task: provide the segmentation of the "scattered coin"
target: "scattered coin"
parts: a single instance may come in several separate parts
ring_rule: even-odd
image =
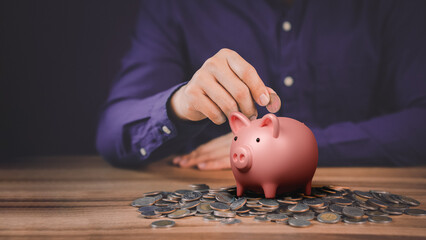
[[[323,213],[322,213],[317,216],[317,220],[320,222],[325,223],[336,223],[340,221],[340,215],[337,214],[332,212],[325,212]]]
[[[212,189],[206,184],[199,183],[188,185],[193,190],[181,189],[174,192],[160,191],[154,191],[143,193],[143,197],[138,198],[131,202],[132,206],[137,207],[141,217],[151,219],[164,217],[175,219],[193,216],[202,218],[206,221],[220,221],[224,224],[235,224],[241,222],[238,218],[243,217],[248,217],[260,222],[274,222],[282,224],[287,224],[294,227],[305,227],[310,225],[310,221],[316,218],[319,223],[337,223],[341,220],[346,224],[362,224],[368,221],[375,223],[388,223],[392,221],[389,215],[395,216],[403,214],[415,216],[426,216],[426,210],[418,209],[412,207],[420,205],[419,201],[410,197],[395,194],[380,190],[360,191],[356,190],[352,191],[348,188],[341,186],[312,187],[311,195],[306,195],[302,193],[290,193],[277,195],[275,199],[265,199],[264,195],[248,191],[241,197],[236,197],[236,186],[224,187]],[[169,227],[174,225],[174,221],[166,222],[160,222],[165,220],[152,222],[151,227]]]
[[[307,220],[292,218],[291,217],[288,221],[288,224],[293,227],[307,227],[311,225],[311,222],[307,221]]]
[[[422,209],[408,209],[404,211],[407,215],[420,216],[426,216],[426,211]]]
[[[185,201],[194,201],[200,199],[202,197],[202,193],[200,192],[192,191],[194,192],[188,192],[183,194],[182,196],[182,200]]]
[[[308,212],[298,213],[294,213],[293,216],[294,218],[306,220],[313,220],[315,217],[315,213],[311,211],[306,211]]]
[[[241,220],[240,219],[230,218],[225,218],[220,221],[222,224],[234,224],[241,223]]]
[[[133,201],[131,205],[134,207],[137,207],[150,206],[154,204],[156,200],[154,199],[156,198],[150,197],[142,197],[144,198],[139,198]]]
[[[239,198],[233,201],[230,206],[231,210],[237,210],[243,207],[247,201],[248,200],[244,197],[240,197],[242,198]]]
[[[236,213],[232,211],[218,211],[216,210],[212,213],[214,213],[214,216],[218,217],[233,218],[236,216]]]
[[[220,202],[214,202],[210,204],[210,207],[215,210],[224,211],[229,210],[230,208],[230,206],[224,203]]]
[[[375,223],[390,223],[392,220],[392,218],[385,216],[369,216],[368,219],[368,221]]]
[[[182,218],[188,216],[190,213],[191,212],[187,209],[179,209],[181,210],[176,210],[176,211],[167,215],[168,218],[176,219],[178,218]]]
[[[363,215],[364,217],[364,212],[361,208],[347,206],[343,208],[342,213],[346,216],[352,218],[362,218]]]
[[[367,219],[365,218],[357,218],[359,219],[345,217],[343,220],[344,223],[353,224],[362,224],[367,222]]]
[[[292,212],[304,212],[309,210],[309,206],[306,206],[308,205],[301,203],[297,203],[299,204],[293,205],[288,206],[288,209]]]
[[[173,227],[175,224],[175,222],[171,220],[157,220],[159,221],[155,221],[151,223],[151,227],[154,228],[164,228]]]

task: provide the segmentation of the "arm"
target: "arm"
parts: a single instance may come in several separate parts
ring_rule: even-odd
[[[187,77],[184,55],[182,51],[180,35],[173,20],[169,5],[162,1],[148,2],[148,4],[156,6],[147,6],[142,3],[137,26],[132,42],[132,48],[122,62],[122,68],[113,87],[100,119],[97,137],[97,148],[101,155],[111,163],[118,166],[130,166],[139,165],[144,162],[164,157],[178,151],[181,146],[185,143],[185,139],[191,138],[206,126],[207,121],[192,122],[180,121],[172,116],[167,107],[171,96],[184,82]]]
[[[383,43],[382,65],[381,74],[384,84],[392,84],[393,92],[379,93],[381,98],[385,98],[385,101],[392,101],[395,108],[381,115],[366,121],[354,123],[348,122],[334,124],[324,129],[313,129],[319,145],[320,155],[319,164],[324,165],[392,165],[396,166],[426,164],[426,130],[424,126],[426,122],[426,27],[425,6],[424,1],[417,5],[415,1],[403,2],[398,1],[388,13],[387,20],[384,24],[384,29],[382,37]]]

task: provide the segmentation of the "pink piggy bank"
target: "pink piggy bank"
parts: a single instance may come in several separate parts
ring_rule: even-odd
[[[267,114],[262,118],[251,121],[240,112],[233,112],[230,116],[230,126],[235,136],[232,142],[230,156],[231,167],[236,181],[237,191],[237,195],[241,196],[245,190],[249,190],[260,193],[263,191],[266,198],[274,198],[276,194],[294,191],[304,191],[305,194],[310,195],[312,179],[317,167],[318,157],[318,149],[316,140],[311,130],[304,124],[294,119],[283,117],[277,117],[273,114]]]

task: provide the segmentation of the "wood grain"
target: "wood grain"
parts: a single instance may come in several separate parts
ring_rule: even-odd
[[[214,171],[204,172],[193,169],[180,169],[170,165],[170,161],[166,159],[136,170],[114,169],[97,156],[62,156],[58,157],[38,157],[17,159],[12,163],[0,165],[0,238],[25,238],[38,239],[55,238],[128,239],[132,238],[145,239],[310,239],[426,239],[426,217],[402,216],[393,217],[393,222],[389,224],[381,224],[347,225],[342,223],[329,225],[312,221],[312,227],[301,229],[273,223],[259,223],[250,218],[241,218],[242,224],[229,226],[214,222],[206,222],[197,217],[177,219],[175,227],[168,229],[152,229],[149,225],[153,220],[140,218],[137,210],[129,205],[132,200],[139,197],[145,192],[156,190],[172,191],[179,189],[187,189],[190,183],[206,183],[213,188],[235,185],[231,171]],[[412,197],[422,202],[421,208],[425,208],[426,198],[426,167],[414,167],[412,168],[319,168],[314,178],[314,185],[341,185],[360,190],[380,189]]]

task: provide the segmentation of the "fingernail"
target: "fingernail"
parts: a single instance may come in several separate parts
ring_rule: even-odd
[[[180,161],[180,165],[184,165],[189,161],[186,159],[184,159]]]
[[[202,168],[201,169],[205,167],[206,165],[206,163],[200,163],[199,165],[198,163],[198,168]]]
[[[281,101],[277,94],[271,93],[271,100],[270,104],[266,106],[267,110],[272,113],[276,113],[281,107]]]
[[[265,95],[267,94],[263,94],[261,95],[260,96],[260,102],[262,106],[266,106],[269,102],[269,98]]]
[[[256,119],[257,117],[258,116],[254,115],[250,117],[251,122],[252,121]]]

